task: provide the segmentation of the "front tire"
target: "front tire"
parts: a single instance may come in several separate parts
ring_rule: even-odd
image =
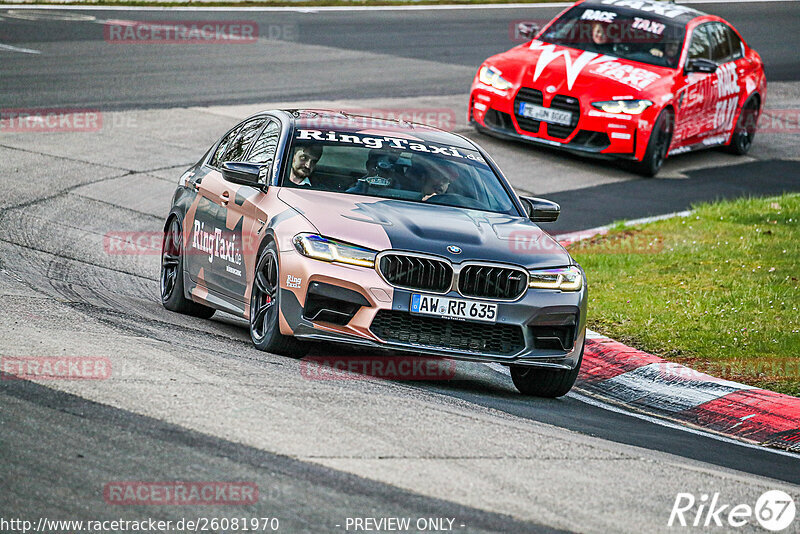
[[[582,361],[584,348],[574,369],[570,370],[556,369],[545,369],[519,365],[509,366],[513,383],[523,395],[551,398],[561,397],[569,392],[576,381]]]
[[[751,97],[743,106],[738,117],[736,126],[729,145],[726,147],[729,152],[736,155],[746,155],[752,145],[756,132],[759,115],[759,107],[757,99]]]
[[[250,305],[250,333],[253,344],[260,350],[283,355],[302,356],[307,352],[307,346],[293,337],[280,334],[280,308],[279,265],[277,248],[274,242],[270,242],[262,249],[257,261],[251,294]]]
[[[187,299],[184,294],[183,245],[183,235],[180,221],[177,216],[173,216],[167,225],[162,242],[162,250],[160,284],[160,289],[162,305],[168,310],[207,319],[215,314],[215,309],[200,304]]]
[[[663,110],[659,115],[655,123],[642,161],[633,163],[633,170],[640,175],[647,177],[654,177],[660,170],[666,158],[672,140],[673,130],[673,124],[672,113],[668,110]]]

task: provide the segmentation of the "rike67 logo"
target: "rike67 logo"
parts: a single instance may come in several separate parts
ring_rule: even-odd
[[[744,503],[737,504],[724,502],[719,493],[703,494],[698,498],[690,493],[678,493],[667,523],[668,527],[697,527],[705,531],[718,527],[726,531],[732,528],[739,528],[757,523],[766,530],[774,532],[784,531],[794,523],[796,512],[796,506],[793,497],[781,490],[770,490],[759,496],[754,506]]]

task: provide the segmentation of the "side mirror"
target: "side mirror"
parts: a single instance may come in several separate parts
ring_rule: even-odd
[[[686,64],[685,71],[687,73],[693,72],[704,73],[713,73],[717,70],[718,66],[716,62],[703,58],[697,58],[693,59],[689,59]]]
[[[260,188],[265,188],[269,185],[266,180],[269,173],[269,166],[249,163],[237,162],[224,162],[221,166],[221,170],[224,180],[234,183]]]
[[[517,27],[517,33],[522,39],[528,40],[533,39],[535,35],[539,32],[539,27],[537,23],[531,22],[520,22]]]
[[[531,221],[536,222],[553,222],[557,220],[560,214],[560,204],[546,199],[531,197],[520,197]]]

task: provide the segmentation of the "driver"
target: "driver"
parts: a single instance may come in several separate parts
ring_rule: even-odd
[[[610,42],[607,34],[606,29],[604,24],[596,21],[592,23],[592,28],[591,35],[593,43],[599,47],[607,46]]]
[[[419,170],[423,180],[421,190],[422,196],[420,200],[424,202],[437,195],[442,195],[446,193],[450,185],[458,177],[458,171],[456,167],[448,162],[444,161],[435,162]]]
[[[294,187],[313,187],[318,186],[311,179],[317,163],[321,157],[323,152],[323,147],[320,145],[313,145],[309,146],[303,146],[295,148],[292,160],[289,180]]]

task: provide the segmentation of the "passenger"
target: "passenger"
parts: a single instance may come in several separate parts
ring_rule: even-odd
[[[314,183],[311,179],[317,163],[323,154],[323,148],[320,144],[319,145],[303,146],[295,148],[291,165],[291,171],[289,179],[292,185],[296,187],[316,187],[320,184]]]
[[[394,188],[397,184],[398,174],[395,169],[395,164],[398,158],[397,155],[390,151],[378,149],[370,150],[365,166],[367,171],[363,177],[358,179],[354,185],[347,189],[347,193],[367,193],[370,187],[373,186],[384,188]]]

